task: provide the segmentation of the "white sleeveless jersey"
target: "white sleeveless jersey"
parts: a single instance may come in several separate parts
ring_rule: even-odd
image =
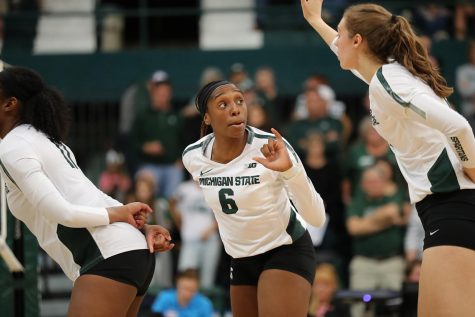
[[[475,184],[464,175],[463,167],[471,168],[475,167],[475,140],[472,129],[466,119],[450,107],[446,100],[438,97],[428,85],[418,78],[414,76],[404,67],[395,61],[379,68],[369,83],[369,93],[372,125],[389,144],[396,157],[400,169],[408,184],[411,202],[416,203],[431,193],[438,193],[449,192],[462,189],[475,188]],[[337,54],[337,48],[332,44],[331,49]],[[358,73],[354,72],[358,77],[362,78]]]
[[[10,131],[0,143],[0,170],[7,187],[7,200],[9,208],[13,215],[23,222],[36,237],[41,247],[58,263],[69,278],[74,281],[84,271],[105,258],[127,251],[148,248],[143,234],[128,223],[116,223],[110,224],[106,208],[112,206],[120,205],[120,203],[101,192],[80,170],[70,149],[65,144],[54,144],[45,135],[29,125],[23,124]]]
[[[186,148],[183,154],[183,163],[194,179],[199,182],[200,186],[203,190],[206,200],[214,212],[218,223],[220,233],[226,252],[234,258],[246,257],[261,254],[282,245],[290,244],[304,233],[307,225],[304,219],[317,226],[323,225],[325,218],[325,212],[322,199],[307,176],[299,159],[292,148],[287,144],[288,151],[293,164],[292,168],[282,173],[271,170],[256,162],[251,158],[262,155],[260,149],[273,135],[248,126],[246,129],[248,133],[247,143],[242,153],[228,164],[220,164],[209,159],[205,154],[207,148],[211,148],[214,141],[214,134],[209,134]]]

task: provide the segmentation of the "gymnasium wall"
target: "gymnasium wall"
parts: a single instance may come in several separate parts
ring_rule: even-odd
[[[278,32],[274,34],[268,34],[263,49],[230,51],[202,51],[198,49],[167,49],[123,52],[119,53],[100,53],[76,55],[54,55],[4,54],[2,58],[12,64],[28,66],[37,70],[43,75],[48,83],[60,89],[71,102],[92,102],[117,101],[127,86],[137,81],[145,79],[153,70],[164,69],[170,73],[175,90],[175,98],[187,99],[196,91],[201,72],[205,67],[213,65],[221,68],[226,73],[232,63],[239,62],[244,64],[249,72],[253,73],[257,67],[265,65],[274,67],[282,95],[295,95],[300,91],[303,80],[311,71],[325,74],[338,95],[364,94],[366,87],[349,72],[340,70],[337,59],[321,40],[312,32]],[[433,54],[440,60],[442,71],[449,83],[453,86],[456,67],[466,61],[467,42],[448,40],[434,43],[432,49]]]

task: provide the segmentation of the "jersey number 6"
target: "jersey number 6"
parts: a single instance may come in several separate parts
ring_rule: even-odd
[[[226,214],[233,214],[237,212],[238,211],[238,207],[234,199],[233,199],[229,197],[234,195],[233,189],[229,188],[222,188],[219,192],[219,199],[222,209],[222,211]]]

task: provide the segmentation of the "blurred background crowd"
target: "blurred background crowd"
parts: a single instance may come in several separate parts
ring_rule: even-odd
[[[373,129],[365,86],[356,78],[335,75],[339,72],[336,57],[326,57],[322,44],[306,25],[299,11],[299,1],[291,0],[218,1],[208,0],[159,1],[93,0],[9,0],[0,2],[0,35],[2,59],[12,64],[29,66],[40,71],[47,79],[63,91],[73,110],[74,124],[70,142],[82,169],[103,191],[124,203],[138,200],[150,204],[155,211],[150,222],[168,227],[177,243],[172,252],[157,254],[157,267],[144,314],[151,314],[163,290],[177,287],[178,297],[182,283],[177,283],[176,277],[192,279],[191,294],[200,291],[211,299],[215,314],[228,312],[229,259],[222,246],[214,217],[196,183],[189,178],[181,163],[181,154],[185,146],[199,139],[201,119],[194,105],[194,92],[212,80],[226,79],[234,83],[243,91],[248,108],[248,124],[266,131],[273,127],[280,131],[298,153],[314,186],[326,202],[328,219],[323,228],[309,228],[318,258],[313,296],[309,312],[311,316],[339,316],[373,314],[377,316],[415,316],[413,295],[421,259],[423,232],[415,210],[409,202],[406,186],[389,146]],[[475,5],[473,1],[454,0],[450,1],[374,1],[409,19],[416,29],[434,63],[457,92],[449,101],[475,128]],[[58,271],[43,253],[39,256],[41,290],[46,299],[58,295],[48,281]],[[336,26],[345,7],[357,1],[336,0],[325,3],[325,19]]]

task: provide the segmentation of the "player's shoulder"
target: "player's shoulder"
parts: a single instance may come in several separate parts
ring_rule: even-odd
[[[388,94],[393,98],[402,100],[400,102],[411,100],[415,93],[428,90],[428,86],[420,79],[411,73],[403,66],[396,62],[382,65],[377,71],[370,85],[370,90],[374,93],[377,91],[384,94]]]
[[[247,126],[248,134],[248,140],[247,142],[252,146],[260,149],[262,145],[268,143],[269,138],[270,139],[276,139],[275,135],[269,132],[264,131],[251,126]],[[287,148],[292,154],[297,162],[299,161],[298,157],[295,151],[289,142],[283,136],[283,140],[285,143]]]
[[[269,139],[276,139],[276,138],[273,133],[266,132],[257,128],[250,126],[246,126],[246,131],[248,132],[247,141],[248,144],[258,145],[259,146],[263,143],[267,143]]]
[[[9,153],[17,149],[24,149],[29,147],[37,141],[39,132],[34,128],[30,125],[22,125],[17,127],[12,130],[1,140],[0,145],[0,155],[5,153]]]
[[[405,87],[410,88],[417,79],[414,75],[409,72],[406,68],[397,62],[392,62],[394,63],[385,64],[380,67],[377,71],[375,76],[377,80],[381,85],[386,86],[384,85],[396,86],[400,89]]]
[[[203,149],[205,149],[207,144],[211,141],[214,135],[211,133],[201,138],[197,141],[188,145],[184,150],[181,157],[185,158],[185,156],[190,157],[192,157],[203,153]]]
[[[182,160],[183,164],[190,174],[195,178],[197,172],[204,166],[209,163],[205,157],[205,150],[213,139],[215,134],[208,134],[208,135],[191,144],[187,146],[183,152],[182,156]]]

